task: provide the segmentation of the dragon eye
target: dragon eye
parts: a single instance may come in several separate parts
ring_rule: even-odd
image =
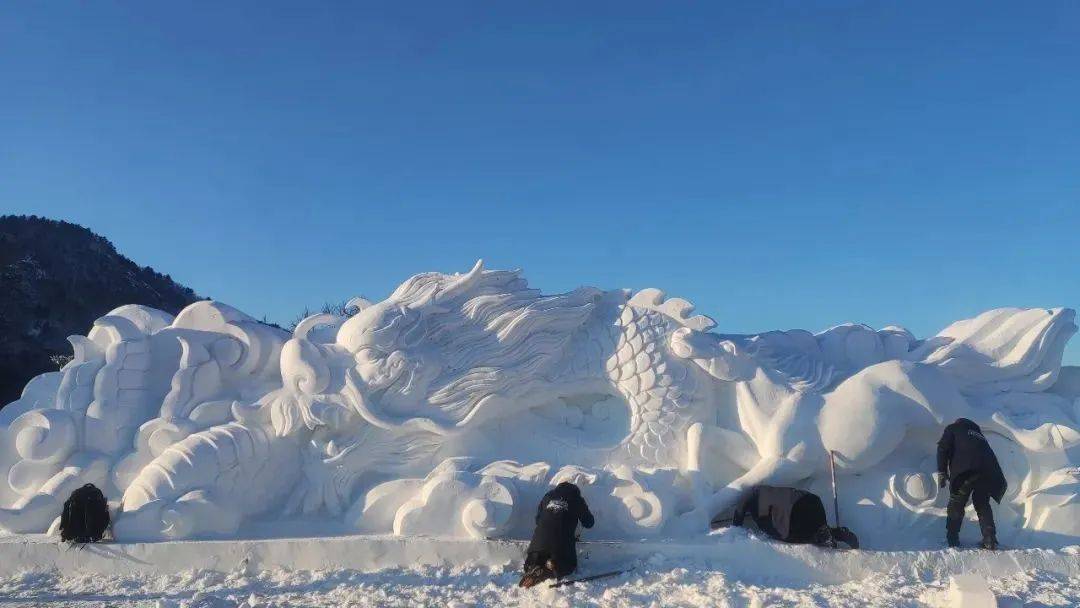
[[[368,365],[377,363],[386,356],[386,355],[374,347],[365,347],[355,353],[354,358],[355,361],[360,364],[368,364]]]
[[[391,372],[397,372],[406,362],[406,356],[400,351],[396,351],[388,356],[385,363]]]

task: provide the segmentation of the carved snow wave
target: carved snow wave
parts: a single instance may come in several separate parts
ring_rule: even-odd
[[[346,521],[362,532],[476,538],[529,538],[534,524],[535,508],[546,491],[567,480],[580,486],[598,523],[590,533],[591,538],[650,537],[659,533],[678,497],[673,482],[679,472],[670,470],[643,472],[624,466],[596,469],[568,465],[552,473],[549,463],[539,462],[525,465],[512,461],[498,461],[482,466],[473,458],[462,457],[445,460],[423,479],[396,479],[376,486],[346,514]]]

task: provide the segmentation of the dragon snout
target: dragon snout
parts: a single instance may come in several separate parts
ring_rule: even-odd
[[[755,369],[752,361],[732,340],[725,340],[714,334],[694,330],[683,326],[672,333],[669,344],[672,352],[678,357],[692,360],[705,371],[717,379],[729,382],[744,381],[753,378]]]

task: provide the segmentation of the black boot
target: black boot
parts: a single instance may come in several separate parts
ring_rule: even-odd
[[[813,543],[814,545],[832,548],[836,548],[837,546],[836,540],[833,536],[832,531],[827,525],[823,525],[816,531]]]
[[[961,525],[962,519],[950,517],[946,521],[946,539],[948,547],[952,548],[959,547],[960,543],[959,538],[959,532]]]
[[[995,535],[991,535],[989,536],[984,536],[981,544],[982,548],[989,550],[998,550],[998,542]]]
[[[845,527],[838,527],[831,530],[833,538],[835,541],[846,544],[850,549],[859,549],[859,542],[857,536],[852,531]]]
[[[947,537],[946,539],[948,547],[953,548],[959,547],[960,543],[958,533],[947,533]]]

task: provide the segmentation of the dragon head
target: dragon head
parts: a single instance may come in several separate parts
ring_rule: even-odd
[[[591,315],[602,291],[586,287],[564,294],[545,296],[529,287],[518,271],[486,271],[479,262],[465,274],[422,273],[407,280],[384,301],[371,305],[344,323],[337,333],[336,346],[352,355],[351,366],[345,370],[344,395],[351,406],[368,422],[384,428],[416,426],[444,434],[466,423],[489,395],[512,396],[537,387],[552,364],[560,359],[574,331]]]

